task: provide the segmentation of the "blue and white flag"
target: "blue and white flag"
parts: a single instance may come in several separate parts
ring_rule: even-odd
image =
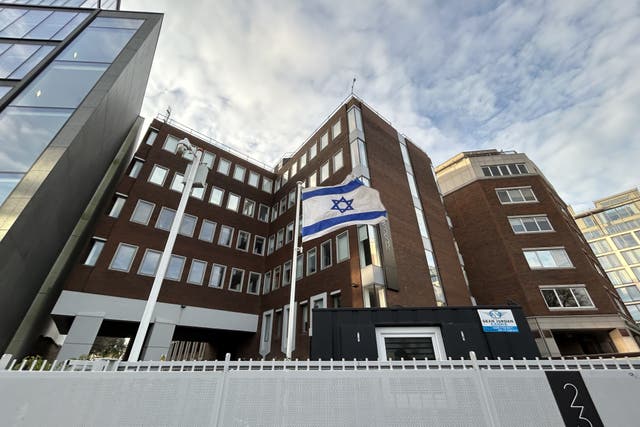
[[[359,224],[377,224],[385,220],[387,213],[380,200],[378,191],[365,186],[359,179],[353,179],[348,182],[335,186],[306,188],[302,190],[302,207],[303,211],[302,232],[302,242],[311,240],[343,227]]]

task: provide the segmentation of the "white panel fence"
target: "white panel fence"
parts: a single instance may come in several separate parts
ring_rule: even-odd
[[[120,426],[124,425],[315,426],[463,425],[484,426],[565,426],[562,410],[547,378],[549,372],[577,372],[587,391],[566,383],[564,389],[569,395],[567,412],[575,414],[579,426],[624,426],[639,425],[640,409],[636,399],[640,394],[640,359],[478,360],[474,359],[438,361],[419,360],[403,361],[265,361],[129,362],[108,360],[18,364],[5,354],[0,363],[0,425],[49,426],[65,425]],[[595,416],[585,410],[585,394],[590,396],[597,412]]]

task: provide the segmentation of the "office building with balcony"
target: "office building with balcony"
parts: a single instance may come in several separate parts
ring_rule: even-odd
[[[636,322],[640,322],[640,191],[636,188],[601,199],[594,202],[595,208],[588,211],[576,213],[570,209],[578,226],[619,295],[631,315]]]
[[[139,116],[163,15],[98,9],[96,1],[61,1],[37,2],[17,1],[0,3],[0,349],[18,356],[33,351],[39,337],[45,334],[50,311],[60,292],[61,279],[75,255],[86,231],[105,194],[110,193],[114,178],[118,178],[120,169],[128,164],[141,123]],[[105,1],[100,5],[112,9],[120,3]]]
[[[284,358],[293,262],[297,263],[297,277],[294,357],[308,358],[313,308],[340,307],[406,307],[469,306],[471,301],[429,157],[354,95],[341,104],[293,154],[282,159],[274,169],[166,118],[155,119],[124,175],[118,183],[64,283],[64,289],[51,313],[62,333],[68,334],[58,358],[77,357],[90,352],[97,336],[132,337],[138,325],[182,191],[184,171],[189,160],[176,150],[182,137],[204,150],[203,161],[211,168],[204,188],[193,189],[179,232],[142,356],[146,359],[221,358],[228,352],[234,357]],[[378,226],[351,226],[303,244],[296,261],[292,259],[297,180],[310,187],[340,184],[351,173],[378,191],[388,211],[388,221]]]
[[[539,169],[524,153],[483,150],[460,153],[436,168],[438,182],[443,193],[446,210],[452,221],[454,236],[459,246],[472,295],[478,304],[516,304],[522,307],[542,355],[552,356],[634,352],[639,350],[636,341],[639,332],[577,227],[567,207]]]

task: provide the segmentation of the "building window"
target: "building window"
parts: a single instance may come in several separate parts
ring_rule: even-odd
[[[628,310],[632,317],[636,322],[640,322],[640,304],[633,304],[629,305],[626,305],[627,310]]]
[[[289,243],[293,240],[294,230],[294,224],[295,223],[291,222],[286,226],[285,241],[285,243]]]
[[[103,249],[105,244],[105,240],[95,237],[91,239],[91,248],[88,255],[85,260],[83,265],[90,266],[95,266],[97,260],[101,253]]]
[[[638,301],[640,300],[640,291],[637,286],[638,285],[633,284],[633,285],[621,287],[617,287],[616,290],[623,302],[627,302]]]
[[[253,218],[254,214],[255,206],[255,202],[249,199],[245,199],[244,202],[242,212],[243,215],[248,216]]]
[[[320,171],[320,175],[319,180],[321,183],[325,181],[329,176],[330,172],[330,168],[329,163],[328,161],[321,166]]]
[[[126,196],[122,195],[116,195],[110,209],[108,216],[114,218],[118,218],[124,205],[127,198]]]
[[[274,268],[273,273],[272,289],[275,290],[279,288],[280,286],[281,274],[281,270],[280,266]]]
[[[627,251],[621,252],[622,255],[628,264],[636,264],[640,263],[640,249],[633,249]]]
[[[287,208],[290,208],[294,206],[296,202],[296,189],[294,189],[290,191],[288,195],[288,203]]]
[[[341,121],[339,118],[338,121],[333,125],[332,130],[332,138],[335,139],[341,132]]]
[[[223,158],[220,158],[218,163],[217,172],[222,174],[225,175],[229,175],[231,164],[232,163],[228,160]]]
[[[174,191],[181,193],[183,190],[185,184],[184,183],[184,178],[183,174],[179,173],[176,172],[171,182],[170,187],[171,190]]]
[[[147,137],[145,142],[146,144],[152,146],[155,141],[158,134],[158,131],[154,129],[150,129]]]
[[[301,170],[306,166],[307,162],[307,153],[305,152],[303,152],[299,160],[299,169]]]
[[[309,148],[309,160],[310,160],[314,159],[317,155],[317,143],[314,142]]]
[[[155,227],[162,230],[169,231],[172,225],[175,215],[175,210],[166,207],[162,207],[159,214],[155,224]]]
[[[240,196],[237,195],[233,193],[229,193],[227,199],[226,209],[236,212],[238,212],[239,207],[240,203]]]
[[[283,245],[284,233],[284,229],[280,228],[277,233],[276,244],[276,250],[280,249]]]
[[[128,272],[129,271],[134,258],[138,248],[137,246],[127,244],[123,243],[120,243],[117,248],[111,261],[109,268],[112,270]]]
[[[321,253],[320,258],[321,258],[320,263],[320,269],[322,270],[327,268],[332,265],[332,260],[331,241],[329,240],[321,244],[320,249]]]
[[[257,188],[259,187],[260,175],[255,172],[251,171],[249,172],[248,181],[248,185],[253,186],[251,187]]]
[[[148,182],[161,186],[163,186],[165,180],[168,173],[168,169],[164,167],[158,165],[154,165],[148,179]]]
[[[144,225],[147,225],[155,207],[155,204],[139,199],[134,210],[130,219],[130,221]]]
[[[350,258],[349,237],[348,230],[336,236],[336,262],[339,263],[346,260]]]
[[[308,187],[316,187],[317,185],[317,172],[313,172],[309,177]]]
[[[304,275],[303,264],[303,259],[304,257],[302,253],[301,253],[297,255],[296,260],[296,280],[298,280],[302,279]]]
[[[147,249],[144,254],[138,270],[138,274],[148,276],[155,276],[157,271],[162,252],[157,250]]]
[[[137,178],[141,170],[144,163],[145,162],[139,159],[135,158],[134,159],[130,169],[128,176],[132,178]]]
[[[531,269],[560,268],[571,268],[573,266],[564,248],[542,248],[540,249],[527,249],[523,250],[524,255]]]
[[[204,219],[202,223],[198,238],[200,240],[209,242],[213,242],[213,239],[217,223],[209,220]]]
[[[258,220],[262,222],[268,222],[269,220],[269,207],[263,204],[259,204],[258,216]]]
[[[209,283],[209,287],[216,288],[223,288],[224,279],[226,271],[226,266],[217,264],[213,264],[212,266],[210,278]]]
[[[270,350],[272,321],[273,310],[264,313],[262,321],[262,338],[260,347],[261,353],[266,355]]]
[[[224,225],[222,225],[220,231],[218,240],[218,244],[222,246],[229,247],[231,247],[232,238],[233,238],[234,229],[231,227]]]
[[[360,109],[354,106],[349,109],[347,114],[348,122],[348,126],[349,132],[356,130],[363,130],[361,114]]]
[[[169,261],[165,277],[167,280],[180,281],[182,274],[184,266],[186,260],[185,257],[172,254]]]
[[[309,320],[309,309],[308,305],[305,300],[305,302],[300,302],[301,310],[301,331],[304,335],[308,332]]]
[[[261,276],[259,273],[255,272],[251,272],[249,273],[248,284],[247,293],[257,295],[261,294],[260,293],[260,282]]]
[[[596,224],[592,216],[587,216],[576,220],[576,222],[581,223],[582,223],[583,227],[588,228],[594,227],[597,225]]]
[[[206,165],[210,171],[211,169],[212,171],[214,163],[216,155],[207,151],[204,151],[201,159],[201,163]]]
[[[280,338],[282,334],[282,320],[283,314],[282,309],[278,309],[275,313],[275,318],[274,333],[274,337],[276,338]]]
[[[198,285],[202,285],[207,265],[207,262],[199,260],[193,259],[191,263],[190,269],[187,278],[187,283]]]
[[[287,199],[288,198],[284,197],[280,200],[279,207],[280,215],[284,214],[285,211],[286,213],[287,207]]]
[[[276,236],[272,235],[268,237],[267,255],[273,254],[272,253],[274,252],[275,244],[275,237]]]
[[[321,293],[310,298],[310,312],[312,316],[314,309],[321,309],[326,308],[327,304],[326,303],[327,297],[326,293]],[[309,333],[310,336],[312,333],[312,326],[313,320],[311,316],[310,320]]]
[[[277,204],[273,206],[271,210],[271,222],[275,221],[277,219],[278,215],[278,204]]]
[[[248,250],[250,239],[250,233],[249,233],[245,231],[240,231],[239,230],[237,239],[236,248],[237,249],[241,251],[247,252]]]
[[[640,210],[633,204],[626,204],[628,205],[619,206],[614,208],[608,209],[598,214],[597,215],[601,222],[607,223],[619,220],[631,216],[635,215],[640,213]]]
[[[224,194],[224,190],[220,188],[216,187],[212,187],[212,189],[210,195],[209,202],[217,206],[222,206],[223,198]]]
[[[520,203],[533,202],[537,202],[535,195],[530,187],[520,187],[516,188],[504,188],[496,189],[497,196],[502,204]]]
[[[263,294],[266,294],[270,292],[271,288],[271,272],[269,271],[264,274],[263,290]]]
[[[168,135],[165,140],[165,142],[163,145],[163,150],[176,154],[177,152],[177,148],[179,141],[177,138],[171,135]]]
[[[244,270],[235,268],[232,268],[231,272],[229,285],[229,289],[233,291],[242,292],[243,284]]]
[[[283,272],[282,276],[283,281],[282,286],[288,286],[291,284],[292,274],[291,276],[292,268],[292,264],[291,259],[283,264]]]
[[[618,285],[632,283],[633,281],[625,269],[610,271],[606,273],[613,285]]]
[[[197,221],[197,217],[189,214],[184,214],[181,222],[180,227],[178,232],[182,235],[188,237],[192,237],[194,233]]]
[[[263,176],[262,185],[262,191],[266,192],[270,194],[272,193],[273,186],[273,182],[271,179],[264,177]]]
[[[338,308],[342,307],[341,298],[341,292],[339,291],[337,292],[332,292],[331,295],[331,307],[334,308]]]
[[[283,172],[282,177],[282,185],[286,184],[288,182],[289,178],[289,171],[287,170]]]
[[[276,192],[280,189],[281,185],[281,179],[279,176],[275,181],[275,186],[274,191]]]
[[[525,174],[529,173],[526,166],[523,164],[506,164],[502,165],[498,165],[484,166],[481,168],[484,175],[488,177],[495,176],[504,176]]]
[[[329,132],[326,132],[321,136],[320,141],[320,150],[321,150],[325,149],[328,145],[329,140],[328,133]]]
[[[382,361],[395,360],[410,360],[415,358],[417,360],[445,360],[447,359],[441,334],[439,327],[380,327],[376,329],[376,341],[378,352],[378,360]]]
[[[606,255],[598,257],[598,260],[603,268],[605,269],[609,269],[618,267],[622,266],[616,254],[608,254],[610,255]]]
[[[623,249],[635,246],[639,245],[638,244],[635,239],[631,233],[627,233],[617,236],[613,236],[612,239],[614,243],[618,249]]]
[[[586,289],[582,286],[560,286],[556,287],[549,287],[539,288],[549,309],[568,308],[595,308],[595,307]]]
[[[344,163],[343,156],[343,150],[339,150],[333,157],[333,171],[334,173],[343,167]]]
[[[246,168],[240,165],[236,164],[234,169],[233,178],[234,179],[236,180],[244,183],[245,176],[246,172]]]
[[[518,234],[548,232],[554,231],[546,215],[539,215],[535,216],[509,217],[509,222],[514,233]]]
[[[599,240],[591,242],[589,244],[595,254],[598,255],[603,253],[612,251],[612,249],[609,244],[605,239],[601,239],[603,240]]]
[[[262,256],[264,255],[265,243],[265,238],[261,236],[254,236],[253,254],[257,255]]]
[[[292,179],[297,173],[297,162],[294,161],[292,165],[291,166],[291,173],[290,175]]]
[[[306,272],[307,276],[314,274],[317,270],[317,257],[316,253],[317,251],[315,247],[307,251],[307,263]]]

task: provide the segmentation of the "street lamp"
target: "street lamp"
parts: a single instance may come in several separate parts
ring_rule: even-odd
[[[152,288],[147,301],[145,307],[128,359],[129,362],[138,361],[144,342],[158,297],[166,272],[184,213],[192,188],[200,188],[204,187],[208,171],[208,166],[200,163],[202,157],[203,151],[193,145],[185,138],[178,143],[177,150],[179,154],[191,153],[193,157],[184,174],[184,184],[180,201],[171,226],[168,238],[158,265]]]

